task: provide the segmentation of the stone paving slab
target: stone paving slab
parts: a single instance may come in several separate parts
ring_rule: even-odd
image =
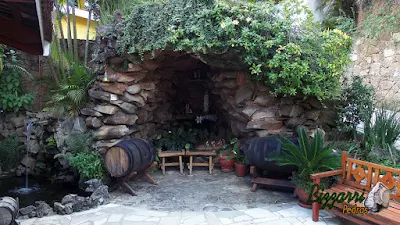
[[[109,204],[90,210],[63,216],[59,215],[41,218],[32,218],[19,221],[21,225],[305,225],[349,225],[353,223],[341,220],[324,211],[321,211],[319,222],[313,222],[311,218],[311,210],[299,207],[298,205],[290,204],[280,207],[275,206],[232,211],[206,212],[195,212],[191,211],[171,212],[151,210],[134,207],[129,207],[117,204]]]

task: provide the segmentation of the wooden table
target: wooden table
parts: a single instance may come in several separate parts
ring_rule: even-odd
[[[170,152],[166,151],[167,152],[159,152],[158,155],[162,160],[161,168],[162,170],[162,174],[165,175],[165,173],[166,167],[171,166],[179,166],[180,169],[180,173],[183,174],[183,167],[182,156],[186,155],[184,151],[181,152],[179,151]],[[175,162],[167,163],[165,162],[165,158],[169,158],[170,157],[179,157],[179,162]]]
[[[208,167],[209,167],[209,173],[212,174],[212,171],[214,167],[213,156],[214,158],[217,154],[216,155],[216,150],[220,148],[220,147],[216,148],[207,148],[203,150],[202,148],[197,148],[196,151],[194,151],[186,150],[186,155],[189,156],[189,163],[187,164],[189,169],[189,175],[193,174],[192,173],[193,166]],[[204,156],[209,157],[209,161],[208,162],[200,163],[193,163],[193,157],[197,157],[200,156]]]

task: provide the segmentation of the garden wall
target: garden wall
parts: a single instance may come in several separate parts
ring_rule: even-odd
[[[119,57],[110,57],[94,67],[98,68],[97,81],[89,92],[91,103],[89,107],[82,110],[82,115],[86,116],[86,123],[90,129],[94,130],[97,141],[97,145],[102,152],[122,139],[126,139],[136,137],[149,139],[166,121],[173,119],[169,111],[171,103],[167,95],[179,89],[176,85],[181,78],[177,78],[182,71],[188,71],[193,69],[193,61],[200,61],[183,53],[163,51],[157,53],[154,57],[150,54],[144,55],[144,61],[138,64],[134,64],[132,55],[126,55]],[[208,86],[211,97],[218,109],[222,111],[220,115],[228,121],[229,128],[235,137],[248,138],[273,134],[282,134],[290,136],[298,125],[305,125],[311,134],[319,124],[326,131],[330,131],[334,125],[335,115],[332,109],[326,108],[316,99],[272,97],[265,88],[259,85],[255,85],[249,81],[249,76],[247,72],[230,70],[211,67],[207,74],[207,78],[210,82]],[[108,82],[103,81],[104,73],[107,73]]]
[[[353,46],[353,50],[352,59],[354,63],[349,70],[347,74],[359,75],[365,77],[367,82],[376,88],[376,96],[378,102],[386,101],[387,102],[400,102],[400,33],[394,33],[391,35],[384,35],[377,40],[372,40],[364,38],[360,38],[356,40]]]

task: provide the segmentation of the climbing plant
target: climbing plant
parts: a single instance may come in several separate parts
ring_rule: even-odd
[[[147,4],[136,7],[123,23],[121,32],[117,31],[111,33],[116,35],[121,52],[135,53],[142,57],[145,52],[160,49],[172,48],[177,51],[183,51],[196,56],[205,58],[213,55],[228,61],[233,58],[241,60],[252,75],[252,79],[265,85],[275,95],[292,95],[315,96],[321,100],[332,99],[338,97],[340,86],[339,79],[343,72],[344,68],[349,62],[348,54],[351,47],[351,37],[339,30],[322,30],[313,20],[312,13],[297,1],[281,1],[279,5],[272,1],[250,3],[245,1],[209,0],[204,1],[190,0],[171,0],[167,3]]]

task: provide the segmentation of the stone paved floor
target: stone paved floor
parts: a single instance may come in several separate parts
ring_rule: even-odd
[[[116,204],[108,204],[97,208],[86,211],[63,216],[59,215],[41,218],[34,218],[20,221],[22,225],[121,225],[215,225],[298,225],[302,224],[319,225],[328,225],[351,224],[333,217],[324,211],[321,212],[319,223],[311,221],[311,210],[302,208],[295,204],[285,204],[273,205],[263,208],[255,208],[251,209],[230,211],[208,212],[180,211],[171,212],[150,210],[134,207],[124,206]]]

